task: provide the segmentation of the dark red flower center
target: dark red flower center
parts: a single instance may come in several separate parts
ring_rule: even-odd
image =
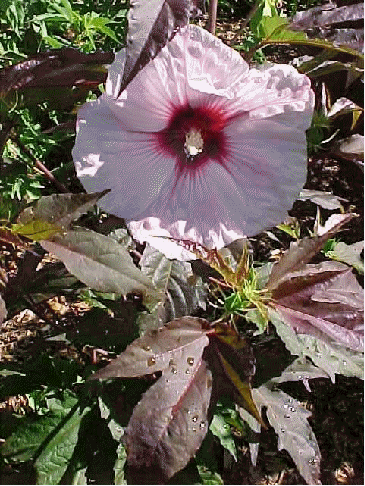
[[[201,106],[193,108],[188,104],[174,109],[174,110],[167,128],[158,133],[158,141],[160,149],[177,158],[180,170],[189,169],[195,169],[202,166],[209,160],[214,159],[220,162],[226,151],[226,139],[223,129],[226,123],[227,118],[221,109]]]

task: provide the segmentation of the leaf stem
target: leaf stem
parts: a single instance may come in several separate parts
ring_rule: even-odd
[[[14,141],[23,152],[33,161],[35,165],[45,176],[60,192],[65,193],[70,192],[63,183],[59,182],[50,171],[46,168],[44,164],[37,159],[34,155],[21,141],[17,134],[11,134],[10,138]]]

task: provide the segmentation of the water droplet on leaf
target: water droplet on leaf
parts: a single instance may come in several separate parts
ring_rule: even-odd
[[[150,357],[149,359],[148,357],[147,364],[148,366],[152,366],[156,364],[156,359],[154,357]]]
[[[198,416],[196,415],[192,417],[192,421],[195,422],[197,422],[198,418]]]
[[[173,367],[171,369],[171,373],[176,374],[177,374],[177,369]]]
[[[204,421],[202,421],[199,426],[200,426],[201,429],[205,428],[206,424]]]
[[[190,370],[188,369],[186,369],[185,374],[189,375],[190,374]]]
[[[194,362],[194,358],[192,357],[188,357],[187,359],[187,363],[191,366],[193,366]]]
[[[144,345],[143,350],[149,352],[147,351],[151,351],[151,347],[149,346],[145,346]]]

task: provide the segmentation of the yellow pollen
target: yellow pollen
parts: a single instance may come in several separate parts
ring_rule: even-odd
[[[204,142],[200,131],[193,128],[187,133],[186,134],[186,138],[184,146],[185,148],[186,154],[191,157],[195,156],[203,151]]]

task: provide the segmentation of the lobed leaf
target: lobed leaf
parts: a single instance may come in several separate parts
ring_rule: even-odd
[[[127,347],[125,351],[104,368],[93,375],[90,379],[104,379],[120,377],[136,377],[154,373],[165,370],[172,366],[179,370],[183,369],[184,372],[200,360],[204,349],[208,345],[209,341],[207,334],[210,330],[210,324],[204,319],[189,317],[184,317],[176,320],[169,323],[160,329],[147,331],[143,336],[137,339]]]
[[[63,236],[56,236],[52,240],[44,240],[40,242],[45,250],[54,254],[64,263],[69,272],[91,288],[103,292],[116,292],[125,295],[131,292],[139,292],[143,294],[145,304],[153,306],[161,299],[161,295],[154,287],[150,279],[143,274],[134,264],[132,259],[128,252],[112,238],[103,235],[83,228],[79,228],[69,231]]]
[[[149,475],[149,478],[161,475],[165,481],[184,467],[195,454],[205,436],[208,429],[208,411],[212,388],[212,378],[205,362],[200,359],[192,365],[186,364],[180,367],[171,365],[163,373],[159,380],[150,387],[136,407],[126,430],[126,441],[128,462],[129,466]]]
[[[333,383],[335,380],[335,374],[341,374],[347,376],[363,379],[363,353],[358,353],[338,345],[329,339],[325,342],[311,335],[296,334],[293,329],[282,321],[281,316],[274,311],[270,309],[270,320],[274,325],[278,334],[287,348],[293,355],[304,356],[308,356],[314,364],[325,371],[330,377]]]
[[[312,238],[304,238],[296,242],[292,242],[289,249],[285,252],[283,256],[273,267],[267,283],[267,288],[273,290],[280,284],[281,280],[286,278],[286,274],[302,269],[322,248],[327,240],[336,234],[342,226],[349,222],[355,215],[351,213],[350,214],[340,215],[333,219],[330,218],[326,225],[325,230],[318,235]]]
[[[322,484],[320,480],[320,464],[321,456],[318,444],[311,428],[307,420],[311,416],[311,412],[307,410],[296,400],[280,390],[272,390],[263,384],[260,388],[253,389],[254,400],[259,408],[267,407],[266,413],[268,420],[278,435],[278,450],[285,449],[290,454],[300,473],[308,484]]]
[[[307,265],[302,271],[290,273],[272,293],[272,300],[270,304],[277,312],[283,321],[293,328],[298,334],[310,334],[325,341],[329,339],[356,351],[361,351],[363,347],[363,316],[364,312],[363,295],[363,290],[349,268],[342,264],[331,262],[325,262],[321,264]]]

